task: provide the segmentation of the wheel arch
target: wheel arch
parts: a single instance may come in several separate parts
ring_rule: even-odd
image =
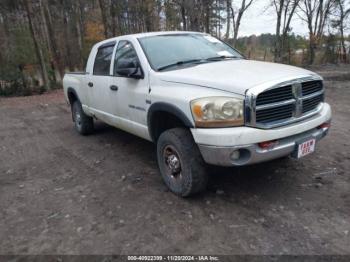
[[[79,101],[81,103],[78,95],[77,94],[76,90],[72,87],[68,87],[67,90],[67,97],[69,101],[71,107],[72,119],[73,123],[74,121],[73,108],[73,104],[75,101]]]
[[[70,105],[74,105],[73,104],[75,101],[79,101],[80,103],[80,100],[78,95],[76,91],[73,87],[68,87],[67,90],[67,97],[69,101]]]
[[[177,127],[181,127],[194,128],[193,124],[182,110],[176,106],[172,104],[163,102],[159,102],[152,104],[148,111],[147,120],[148,127],[150,136],[153,142],[157,141],[161,133],[168,129]]]

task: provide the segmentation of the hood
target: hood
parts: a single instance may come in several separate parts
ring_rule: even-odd
[[[224,61],[201,64],[186,68],[171,71],[159,72],[159,77],[162,81],[194,85],[217,89],[243,95],[250,88],[271,82],[271,85],[281,82],[303,77],[311,76],[315,76],[316,74],[310,71],[297,67],[280,64],[248,60],[228,60]]]

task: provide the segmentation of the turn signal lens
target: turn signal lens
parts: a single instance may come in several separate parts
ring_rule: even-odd
[[[193,108],[193,112],[196,117],[201,118],[203,117],[203,114],[202,109],[200,105],[194,105]]]
[[[329,122],[325,122],[327,123],[324,123],[317,127],[319,129],[326,129],[331,127],[331,124]]]
[[[271,149],[278,144],[278,141],[276,140],[272,141],[267,141],[259,143],[258,144],[259,147],[263,149]]]

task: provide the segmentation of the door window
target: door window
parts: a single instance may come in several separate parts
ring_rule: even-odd
[[[125,68],[129,67],[135,63],[139,63],[138,57],[136,52],[132,44],[128,41],[123,40],[119,42],[119,43],[116,51],[114,65],[114,75],[116,76],[120,76],[117,72],[117,70],[121,68]]]
[[[93,74],[96,75],[102,75],[107,76],[105,75],[110,75],[110,67],[112,58],[113,48],[114,50],[114,45],[109,46],[101,47],[98,50],[95,60],[93,71]]]

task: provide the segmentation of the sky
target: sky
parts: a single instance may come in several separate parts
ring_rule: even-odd
[[[276,29],[276,15],[274,9],[271,7],[267,9],[269,1],[265,0],[256,0],[243,16],[240,28],[239,36],[248,36],[254,34],[258,35],[264,33],[275,33]],[[295,16],[292,21],[291,26],[293,28],[293,32],[300,35],[306,36],[308,33],[307,27],[299,17]]]
[[[276,27],[276,16],[275,11],[273,7],[269,6],[269,0],[255,0],[251,7],[247,10],[242,19],[240,29],[239,36],[249,36],[253,34],[258,35],[265,33],[275,33]],[[306,23],[300,19],[299,15],[294,15],[293,19],[291,23],[292,31],[296,34],[304,36],[308,36],[308,31]],[[344,33],[350,34],[350,26]],[[350,0],[348,0],[347,8],[350,8]]]

